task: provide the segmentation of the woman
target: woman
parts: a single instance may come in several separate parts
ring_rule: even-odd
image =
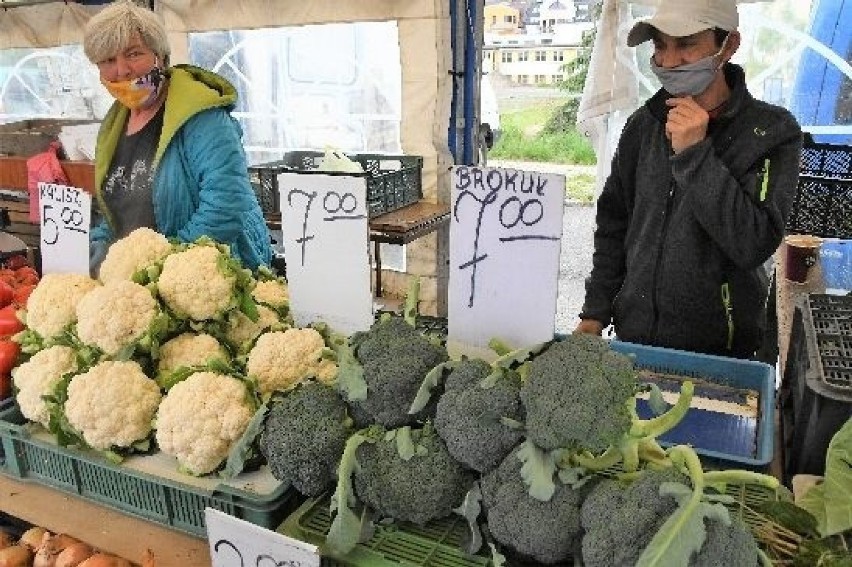
[[[229,113],[236,101],[236,90],[227,80],[209,71],[189,65],[168,66],[170,51],[164,26],[154,13],[126,0],[109,5],[90,20],[84,34],[84,52],[97,67],[103,84],[116,100],[103,121],[98,135],[95,165],[95,196],[103,220],[91,230],[91,256],[93,273],[98,268],[110,243],[139,227],[150,227],[169,237],[189,243],[204,235],[230,246],[232,254],[252,269],[269,262],[272,256],[269,234],[258,202],[249,183],[239,124]]]

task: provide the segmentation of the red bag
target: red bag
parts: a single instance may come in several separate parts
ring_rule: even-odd
[[[29,221],[35,223],[40,223],[40,208],[38,186],[39,182],[63,184],[67,185],[69,181],[60,164],[57,153],[61,146],[60,142],[55,141],[50,143],[46,151],[28,158],[26,162],[28,179],[29,207]]]

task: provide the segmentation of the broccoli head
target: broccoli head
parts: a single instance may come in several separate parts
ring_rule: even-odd
[[[523,408],[520,402],[520,380],[517,374],[509,371],[496,373],[493,380],[485,380],[492,375],[493,368],[483,360],[467,359],[455,365],[445,382],[445,390],[437,405],[435,420],[435,428],[445,443],[450,454],[463,464],[481,473],[485,473],[495,468],[522,439],[522,431],[502,422],[500,418],[508,418],[515,421],[523,421]]]
[[[537,445],[546,450],[581,447],[596,452],[600,452],[617,443],[631,428],[632,416],[627,404],[639,389],[638,375],[630,358],[612,350],[604,339],[588,335],[571,335],[562,340],[555,341],[541,354],[528,363],[528,373],[521,390],[521,398],[526,409],[527,436]]]
[[[475,480],[473,474],[452,458],[431,424],[427,423],[422,429],[412,429],[405,427],[379,435],[375,442],[363,442],[356,451],[357,466],[354,475],[354,490],[359,500],[376,511],[382,516],[420,524],[449,515],[461,503]]]
[[[758,567],[761,563],[758,556],[759,548],[753,536],[746,525],[737,517],[731,516],[730,525],[723,522],[709,522],[705,520],[707,532],[707,538],[701,550],[690,562],[690,567],[726,567],[731,566]]]
[[[416,415],[409,415],[408,410],[417,393],[424,376],[434,367],[448,360],[446,348],[432,342],[421,334],[402,317],[390,316],[376,321],[368,332],[354,334],[350,342],[357,359],[363,369],[363,376],[367,390],[365,399],[349,400],[358,426],[377,424],[387,428],[395,428],[434,416],[435,404],[429,406]]]
[[[268,463],[272,474],[278,480],[291,483],[301,494],[308,496],[317,496],[331,486],[334,481],[337,464],[343,452],[350,430],[350,421],[347,417],[345,402],[331,386],[313,381],[308,381],[287,392],[273,395],[260,439],[260,448]]]
[[[660,485],[665,482],[689,483],[688,478],[674,469],[670,468],[662,471],[645,470],[634,482],[626,486],[615,480],[605,479],[596,483],[582,505],[581,520],[585,532],[582,542],[583,563],[587,567],[633,566],[645,548],[665,521],[679,507],[673,498],[660,497]]]
[[[532,497],[520,471],[523,465],[518,448],[509,454],[498,467],[482,478],[481,488],[488,529],[494,539],[525,559],[547,564],[553,564],[571,559],[579,551],[581,538],[580,510],[586,488],[575,489],[556,480],[556,489],[548,501]]]

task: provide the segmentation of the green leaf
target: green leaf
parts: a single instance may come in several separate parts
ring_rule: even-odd
[[[416,452],[415,446],[411,434],[411,429],[408,425],[403,427],[398,429],[397,428],[395,438],[397,451],[400,458],[404,461],[408,461],[415,456]]]
[[[350,402],[359,401],[367,400],[367,385],[364,375],[363,368],[356,358],[353,351],[348,342],[344,339],[334,340],[332,346],[337,356],[338,365],[337,388],[346,400]]]
[[[557,470],[555,459],[552,453],[547,452],[536,446],[530,440],[525,440],[520,446],[516,454],[517,458],[523,463],[521,468],[520,473],[531,497],[541,501],[550,501],[555,491],[556,487],[553,477]]]
[[[458,363],[455,361],[447,361],[436,366],[426,374],[408,411],[409,414],[416,414],[425,408],[431,398],[432,391],[443,383],[447,374],[453,370]]]
[[[491,366],[509,369],[514,368],[544,351],[552,342],[545,342],[529,347],[513,350],[499,357]]]
[[[817,537],[817,520],[813,515],[803,508],[791,502],[783,501],[768,500],[757,504],[756,510],[770,520],[789,530],[801,535],[809,537]]]
[[[245,469],[246,463],[257,451],[256,442],[262,430],[268,407],[266,404],[262,404],[255,412],[246,429],[238,441],[234,445],[229,452],[225,466],[218,474],[225,479],[233,478],[239,474]]]
[[[352,475],[358,465],[356,456],[358,447],[365,442],[373,442],[375,433],[368,431],[360,431],[349,437],[338,465],[336,489],[331,498],[330,507],[330,513],[334,515],[329,531],[326,537],[326,546],[334,553],[347,554],[357,545],[361,532],[361,523],[358,515],[353,511],[356,501],[352,481]]]
[[[173,386],[199,371],[197,368],[184,366],[167,373],[158,374],[155,380],[158,385],[162,390],[166,391],[170,390]]]
[[[818,520],[818,532],[823,536],[838,534],[852,529],[852,468],[852,419],[849,419],[832,438],[827,451],[824,481],[810,489],[798,503]]]
[[[403,316],[407,323],[413,327],[416,327],[416,320],[418,313],[418,308],[420,289],[420,278],[415,276],[410,279],[403,307]]]
[[[479,483],[475,482],[472,488],[467,492],[461,505],[452,511],[466,519],[469,528],[461,543],[461,548],[464,553],[468,555],[476,554],[481,548],[483,543],[481,530],[479,529],[478,519],[482,511],[481,503],[482,497]]]
[[[257,305],[250,292],[246,291],[241,291],[239,294],[239,310],[249,318],[253,322],[257,322],[259,318],[259,313]]]
[[[492,563],[494,567],[505,567],[506,563],[505,557],[501,554],[493,543],[489,542],[488,544],[491,552]]]
[[[649,406],[654,415],[658,416],[663,414],[670,408],[664,398],[662,392],[657,384],[650,384],[649,388],[650,388]]]
[[[681,385],[681,391],[677,402],[667,411],[661,415],[647,420],[636,420],[632,425],[629,435],[633,437],[658,437],[673,428],[683,419],[690,407],[695,385],[690,381],[684,381]],[[635,403],[635,399],[631,399],[627,403]]]

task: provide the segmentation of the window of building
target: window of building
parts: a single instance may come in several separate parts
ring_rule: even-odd
[[[534,82],[537,84],[545,83],[546,81],[546,76],[544,75],[535,75]]]
[[[529,76],[524,74],[520,75],[519,74],[516,81],[520,84],[527,84],[529,81]]]
[[[564,61],[564,51],[560,50],[557,50],[553,53],[554,57],[554,61],[560,62]]]
[[[491,24],[493,25],[496,25],[497,21],[497,16],[495,15],[492,16],[492,20]]]
[[[519,51],[518,54],[518,61],[520,62],[524,62],[528,61],[529,56],[529,52],[527,51]]]
[[[536,52],[535,50],[535,61],[539,62],[546,61],[546,51],[541,50],[537,50]]]
[[[557,74],[552,76],[552,82],[556,83],[560,82],[564,80],[564,76],[561,74]]]
[[[504,63],[511,63],[512,61],[512,53],[507,51],[505,51],[501,53],[501,61]]]

